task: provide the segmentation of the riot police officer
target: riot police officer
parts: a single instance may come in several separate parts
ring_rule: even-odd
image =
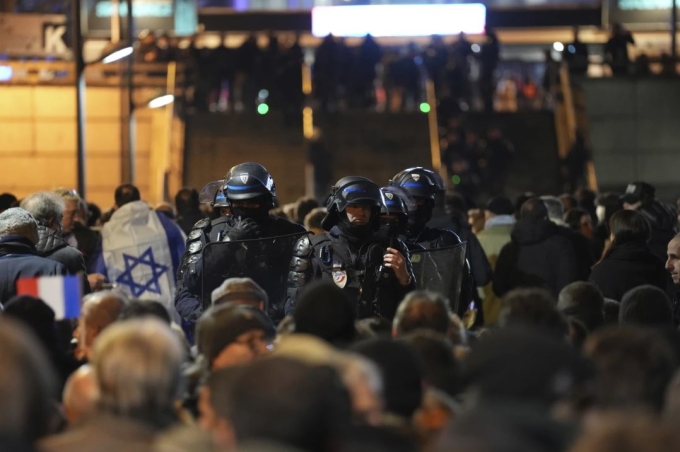
[[[407,191],[415,203],[415,209],[409,212],[407,225],[404,236],[404,241],[412,252],[417,249],[433,249],[454,246],[462,243],[458,235],[451,230],[429,228],[426,224],[430,221],[435,204],[435,196],[445,189],[440,177],[431,170],[421,167],[414,167],[403,170],[391,179],[390,184],[402,188]],[[465,313],[471,300],[472,283],[467,263],[464,272],[458,311],[459,315]],[[454,304],[457,300],[451,300]]]
[[[210,294],[203,294],[204,271],[212,269],[205,269],[201,254],[209,243],[220,242],[229,242],[285,236],[298,233],[304,233],[305,229],[300,225],[269,214],[274,202],[276,191],[274,180],[264,166],[249,162],[233,166],[222,181],[210,184],[216,192],[213,198],[215,207],[229,207],[229,213],[214,220],[204,219],[195,224],[187,239],[187,249],[182,259],[178,273],[178,287],[175,297],[175,305],[178,312],[185,321],[195,323],[203,311],[205,297],[210,298]],[[283,317],[283,304],[272,303],[268,313],[274,321]],[[247,269],[245,274],[241,273],[227,276],[248,276]],[[224,281],[220,280],[211,282],[216,287]],[[233,256],[236,260],[243,256]]]
[[[399,303],[407,293],[415,288],[414,279],[406,246],[398,239],[393,242],[377,234],[380,227],[380,210],[386,205],[379,187],[369,179],[357,176],[341,178],[333,188],[327,202],[328,213],[321,225],[328,233],[302,237],[296,244],[290,267],[288,297],[286,307],[287,314],[293,310],[298,291],[311,281],[323,279],[331,280],[346,292],[353,302],[358,319],[376,316],[391,319]]]

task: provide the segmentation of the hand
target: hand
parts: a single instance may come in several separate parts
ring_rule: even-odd
[[[106,277],[104,275],[96,273],[88,274],[87,277],[88,281],[93,292],[102,290],[103,285],[106,281]]]
[[[401,286],[407,286],[411,281],[411,277],[408,271],[406,260],[399,250],[392,248],[387,248],[387,254],[384,255],[384,266],[387,267],[392,268]]]
[[[232,227],[228,233],[228,238],[232,241],[244,240],[258,238],[260,235],[260,228],[258,224],[252,219],[247,218],[237,220],[233,227]]]

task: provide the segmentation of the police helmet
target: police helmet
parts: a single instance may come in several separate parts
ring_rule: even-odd
[[[432,170],[421,167],[413,167],[404,170],[395,175],[390,181],[390,185],[401,187],[408,191],[411,196],[426,198],[434,201],[436,194],[445,191],[445,186],[441,177]]]
[[[339,213],[345,210],[348,205],[353,204],[366,204],[370,205],[373,213],[372,218],[377,218],[381,209],[385,206],[385,201],[379,186],[367,178],[358,176],[351,176],[340,179],[332,188],[326,203],[328,213],[321,224],[322,228],[329,231],[339,220]],[[379,227],[379,221],[376,226]]]
[[[199,195],[199,203],[204,204],[208,204],[215,207],[230,207],[223,190],[224,180],[217,180],[208,183],[204,186]]]
[[[381,209],[381,214],[386,215],[396,215],[407,219],[409,213],[416,210],[417,206],[410,194],[404,189],[398,186],[381,187],[385,201],[385,207]]]
[[[225,177],[222,189],[226,197],[227,201],[233,201],[248,200],[264,196],[272,200],[276,195],[276,187],[273,179],[265,167],[257,163],[247,162],[235,166],[230,169]]]

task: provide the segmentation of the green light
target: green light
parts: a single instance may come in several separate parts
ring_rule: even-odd
[[[451,179],[452,183],[455,185],[459,185],[461,183],[461,179],[460,176],[456,175],[453,175]]]
[[[262,103],[258,105],[257,110],[259,114],[263,115],[267,114],[269,110],[269,106],[265,103]]]
[[[424,102],[420,104],[420,110],[421,112],[426,114],[430,112],[431,108],[429,104],[429,103]]]

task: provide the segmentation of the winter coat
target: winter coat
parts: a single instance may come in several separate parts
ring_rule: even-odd
[[[21,278],[30,278],[44,276],[68,275],[68,271],[64,265],[58,262],[38,256],[36,248],[29,240],[22,236],[14,235],[9,235],[0,238],[0,302],[6,302],[11,298],[16,295],[16,281]]]
[[[74,275],[80,273],[86,274],[87,271],[83,255],[77,248],[70,246],[62,235],[55,231],[44,226],[38,226],[39,241],[36,245],[38,255],[61,263],[67,268],[68,274]]]
[[[570,241],[560,233],[558,226],[547,220],[529,220],[525,219],[518,221],[513,229],[511,236],[512,241],[503,247],[497,261],[493,283],[494,292],[500,296],[517,287],[543,287],[556,296],[565,286],[578,279],[576,254]]]
[[[665,268],[664,262],[652,253],[648,244],[643,242],[629,242],[613,246],[608,256],[594,267],[589,280],[599,287],[605,297],[620,301],[625,293],[638,286],[649,284],[666,291],[671,287],[672,280]]]
[[[651,228],[651,237],[649,242],[649,246],[652,252],[661,259],[666,260],[667,246],[670,241],[675,236],[677,223],[677,212],[674,207],[668,204],[657,201],[653,201],[642,206],[637,210],[649,221]]]

